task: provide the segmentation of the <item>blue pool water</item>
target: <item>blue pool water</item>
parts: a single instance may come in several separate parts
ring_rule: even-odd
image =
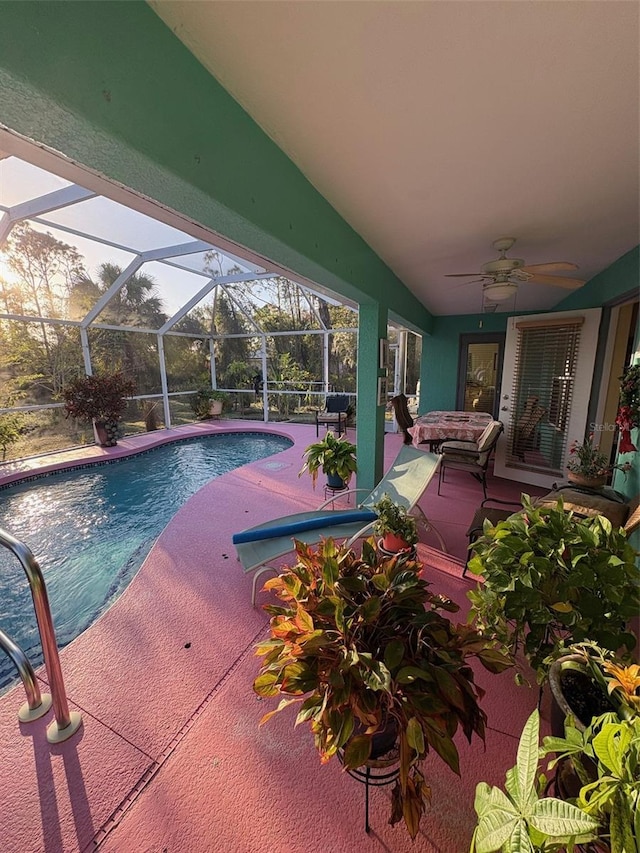
[[[67,644],[89,626],[120,595],[142,563],[155,539],[185,501],[212,478],[292,446],[289,439],[264,433],[236,433],[188,439],[107,464],[57,473],[0,491],[0,527],[31,548],[44,573],[59,646]],[[29,587],[19,561],[6,549],[0,546],[0,626],[26,653],[35,667],[42,659]],[[0,689],[15,681],[16,670],[7,656],[0,649]]]

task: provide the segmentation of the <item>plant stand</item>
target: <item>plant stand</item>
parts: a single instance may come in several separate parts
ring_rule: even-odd
[[[334,498],[340,495],[340,493],[348,491],[347,485],[343,483],[341,486],[335,486],[331,485],[327,482],[324,487],[324,495],[325,501],[332,497]]]
[[[393,783],[399,777],[399,758],[396,748],[388,753],[389,757],[371,760],[361,767],[346,771],[350,776],[365,785],[365,833],[370,833],[369,814],[369,786],[382,787]],[[340,749],[337,754],[341,762],[343,761],[343,753]]]

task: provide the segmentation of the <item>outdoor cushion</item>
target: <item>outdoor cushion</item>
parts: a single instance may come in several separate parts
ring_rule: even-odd
[[[578,515],[585,517],[593,517],[597,515],[602,515],[609,519],[615,528],[624,526],[629,513],[629,506],[625,503],[610,500],[603,496],[586,494],[569,489],[548,493],[536,501],[537,506],[555,507],[560,496],[563,498],[563,503],[565,511],[572,511]]]
[[[368,523],[377,519],[377,514],[370,510],[355,510],[351,511],[337,511],[332,514],[329,522],[326,514],[314,518],[271,526],[254,528],[233,534],[232,539],[233,544],[238,544],[286,536],[291,536],[298,533],[327,526],[328,522],[332,525],[350,524],[356,522]]]
[[[478,456],[478,448],[475,442],[456,440],[448,440],[441,445],[440,452],[446,452],[447,456],[451,453],[458,453],[467,455]]]
[[[502,422],[493,420],[489,423],[477,441],[477,448],[480,453],[490,446],[502,429]]]

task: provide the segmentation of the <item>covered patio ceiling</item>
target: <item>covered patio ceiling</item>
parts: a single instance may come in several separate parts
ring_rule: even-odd
[[[527,265],[564,261],[579,268],[558,274],[588,280],[639,243],[639,86],[638,63],[640,6],[630,2],[524,2],[512,0],[335,2],[180,2],[176,0],[149,0],[150,6],[294,162],[321,193],[433,314],[469,314],[482,310],[482,284],[473,278],[446,278],[451,273],[478,273],[483,264],[499,256],[492,242],[507,235],[518,240],[507,256],[524,259]],[[516,299],[501,309],[549,310],[570,292],[556,285],[519,283]]]

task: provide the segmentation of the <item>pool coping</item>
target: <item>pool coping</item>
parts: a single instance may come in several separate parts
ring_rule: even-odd
[[[169,429],[137,434],[120,439],[115,447],[103,447],[99,445],[85,445],[31,457],[24,460],[12,460],[0,464],[0,490],[19,483],[38,479],[52,473],[109,464],[126,457],[143,453],[160,446],[206,435],[234,432],[248,432],[277,434],[295,441],[284,429],[290,424],[237,420],[226,420],[221,422],[200,422]],[[24,464],[26,467],[4,473],[3,466]]]

